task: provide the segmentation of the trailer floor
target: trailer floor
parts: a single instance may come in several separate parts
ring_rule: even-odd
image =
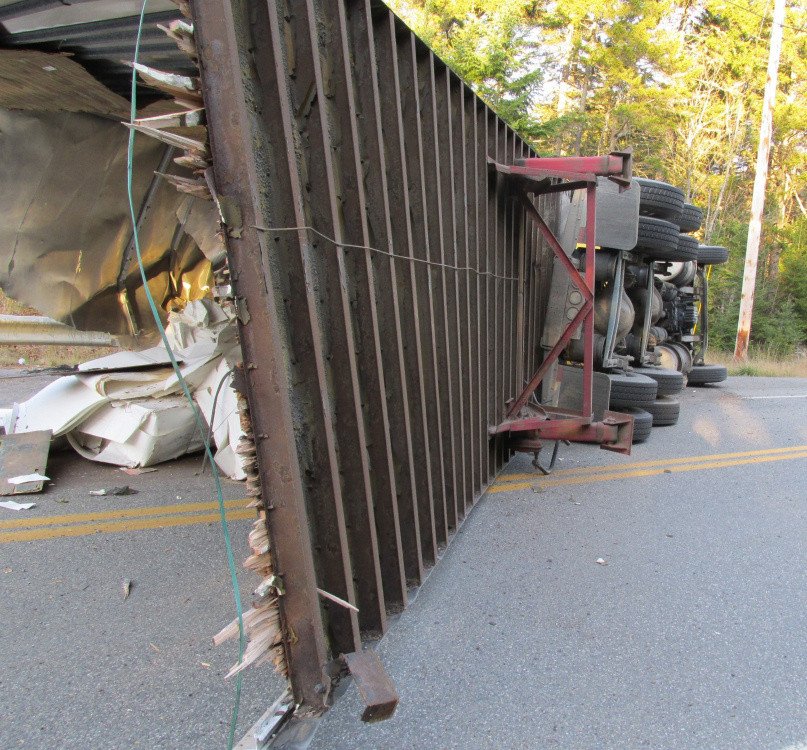
[[[627,457],[579,446],[564,449],[556,474],[545,479],[517,477],[532,471],[527,457],[517,457],[477,506],[415,600],[376,647],[401,697],[393,719],[373,726],[360,723],[362,701],[353,685],[325,717],[310,747],[315,748],[725,748],[758,750],[807,747],[807,482],[807,379],[732,378],[717,387],[684,390],[679,425],[654,429],[648,441]]]

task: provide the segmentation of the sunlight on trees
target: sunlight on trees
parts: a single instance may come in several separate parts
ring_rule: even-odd
[[[731,348],[736,326],[760,116],[765,82],[771,7],[760,0],[685,2],[674,0],[390,0],[390,6],[540,154],[591,155],[633,147],[636,173],[682,186],[688,201],[702,207],[705,216],[699,239],[706,244],[725,244],[730,250],[730,263],[712,270],[714,344]],[[807,7],[792,2],[786,17],[760,259],[752,344],[786,356],[807,343],[807,112]]]

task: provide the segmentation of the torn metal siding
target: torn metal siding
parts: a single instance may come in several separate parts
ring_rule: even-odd
[[[192,3],[218,198],[228,219],[228,250],[234,293],[241,301],[240,330],[259,462],[277,573],[283,578],[287,595],[281,597],[292,683],[297,699],[316,706],[329,685],[321,670],[329,656],[361,649],[362,639],[375,638],[386,630],[388,614],[401,610],[507,456],[502,443],[488,440],[488,426],[500,422],[506,401],[521,392],[525,372],[535,368],[548,286],[548,257],[519,207],[487,165],[488,156],[505,163],[529,155],[529,148],[382,4],[377,2],[310,0],[305,3]],[[358,606],[358,613],[317,597],[317,587]]]

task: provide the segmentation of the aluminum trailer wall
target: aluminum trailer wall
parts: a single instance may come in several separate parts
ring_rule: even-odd
[[[500,422],[506,401],[520,394],[525,378],[537,365],[551,259],[500,179],[488,169],[487,157],[506,163],[531,154],[529,148],[382,3],[371,0],[308,0],[304,2],[192,2],[214,168],[212,177],[225,220],[232,283],[238,306],[247,385],[275,568],[286,588],[280,603],[294,697],[310,706],[323,705],[323,666],[338,654],[356,651],[385,632],[390,614],[401,612],[485,488],[509,457],[502,444],[488,438],[488,427]],[[318,588],[352,603],[359,613],[317,595]],[[556,197],[545,197],[540,209],[551,218]]]

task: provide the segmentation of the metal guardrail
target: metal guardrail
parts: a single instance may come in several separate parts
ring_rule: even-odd
[[[230,272],[238,305],[245,370],[275,568],[284,581],[281,609],[294,698],[310,707],[321,706],[331,686],[325,665],[340,653],[354,652],[386,630],[390,613],[401,612],[487,485],[509,457],[503,440],[487,435],[540,362],[541,325],[547,300],[551,257],[502,179],[488,168],[488,158],[504,164],[532,155],[529,148],[382,3],[371,0],[247,3],[194,1],[192,5],[214,167],[212,178],[226,225]],[[540,198],[542,215],[553,217],[556,195]],[[318,588],[355,606],[358,612],[318,595]]]
[[[111,334],[101,331],[81,331],[48,317],[42,316],[16,315],[0,315],[0,344],[7,345],[57,345],[102,347],[107,346],[112,347],[117,346],[117,342]]]

